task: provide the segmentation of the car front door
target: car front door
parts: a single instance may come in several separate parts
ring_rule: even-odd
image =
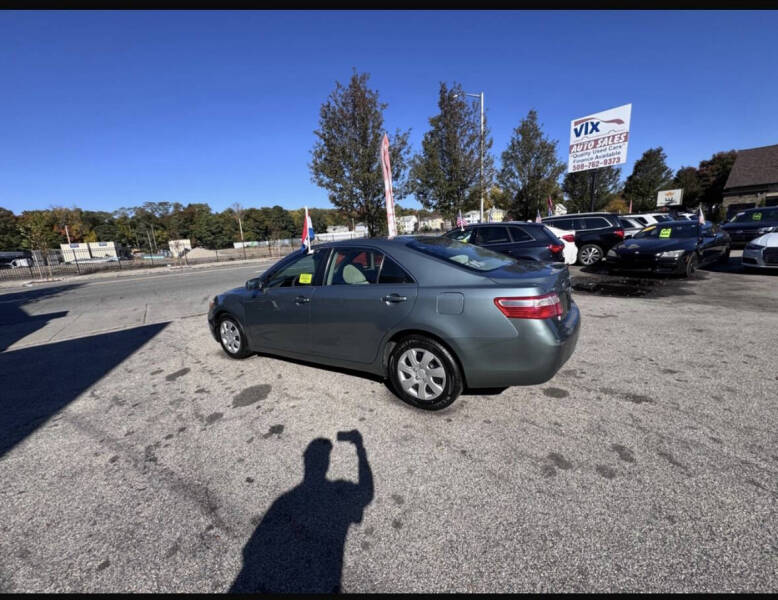
[[[311,324],[314,354],[355,363],[370,364],[376,359],[380,343],[387,331],[394,327],[411,312],[417,296],[417,284],[397,262],[376,249],[367,247],[343,247],[334,249],[322,286],[316,292],[316,296],[311,308]]]
[[[311,352],[310,317],[311,302],[316,291],[320,286],[324,268],[330,249],[315,250],[312,254],[305,254],[273,271],[263,278],[262,289],[254,290],[251,297],[245,301],[246,325],[253,349],[258,351],[276,350],[306,354]]]

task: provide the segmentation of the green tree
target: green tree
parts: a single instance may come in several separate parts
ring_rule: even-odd
[[[635,163],[632,174],[627,178],[624,188],[624,195],[627,202],[632,202],[634,211],[638,212],[656,208],[657,192],[663,189],[669,189],[673,176],[672,170],[666,164],[666,155],[661,147],[647,149]]]
[[[355,69],[347,87],[336,81],[335,89],[321,107],[319,127],[314,133],[317,139],[312,150],[311,172],[313,182],[327,190],[330,202],[351,219],[364,221],[371,237],[386,227],[383,175],[380,159],[380,147],[384,132],[383,111],[388,105],[379,101],[378,92],[368,88],[368,73],[358,74]],[[408,141],[409,133],[397,130],[390,138],[390,157],[395,199],[402,199],[406,193],[405,176],[409,151]]]
[[[453,219],[459,210],[465,211],[480,206],[481,188],[480,172],[481,162],[480,108],[478,103],[469,102],[461,85],[455,82],[450,89],[441,81],[438,102],[439,113],[429,119],[430,129],[423,137],[421,152],[412,159],[410,170],[410,189],[423,207],[440,212],[447,219]],[[494,165],[490,152],[492,141],[487,123],[484,117],[484,192],[491,187],[494,177]]]
[[[40,251],[44,253],[51,248],[55,248],[63,241],[60,235],[57,231],[57,223],[53,212],[49,210],[35,210],[31,211],[24,211],[19,218],[18,223],[22,247],[32,250]]]
[[[721,203],[723,195],[723,190],[737,155],[736,150],[731,150],[726,152],[719,152],[715,154],[708,160],[700,161],[698,169],[698,175],[701,188],[700,200],[708,204]]]
[[[585,212],[591,210],[591,185],[592,173],[596,172],[594,176],[595,197],[594,211],[603,210],[614,198],[619,193],[621,170],[617,167],[608,166],[589,171],[567,172],[563,180],[562,189],[566,197],[565,204],[568,212]]]
[[[702,188],[697,169],[691,166],[688,167],[682,166],[677,171],[673,179],[672,185],[673,189],[683,189],[682,203],[686,208],[696,207],[699,202],[702,192]]]
[[[551,140],[544,135],[537,119],[537,112],[533,108],[515,129],[507,148],[502,154],[502,166],[497,181],[510,198],[509,209],[513,218],[533,219],[539,209],[544,215],[548,196],[559,197],[559,187],[558,180],[566,166],[557,159],[557,141]]]
[[[5,251],[18,250],[22,245],[22,238],[19,229],[18,220],[12,211],[0,207],[0,251]]]

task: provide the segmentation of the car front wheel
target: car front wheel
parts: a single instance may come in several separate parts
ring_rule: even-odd
[[[684,277],[688,278],[693,277],[696,271],[698,264],[698,259],[696,254],[691,254],[688,258],[685,266]]]
[[[598,262],[602,259],[603,255],[602,249],[598,246],[594,244],[586,244],[579,249],[578,256],[578,262],[585,266],[590,266]]]
[[[435,340],[420,336],[411,336],[399,342],[393,349],[389,359],[388,376],[394,393],[403,401],[418,408],[426,410],[440,410],[452,404],[463,391],[463,382],[460,370],[455,360],[448,350]]]
[[[246,339],[241,327],[237,320],[230,316],[220,318],[218,332],[221,345],[228,357],[235,359],[242,359],[247,357],[251,354],[248,349]]]

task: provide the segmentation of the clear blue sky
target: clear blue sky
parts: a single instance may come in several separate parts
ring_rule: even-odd
[[[571,119],[626,103],[633,103],[629,153],[621,177],[630,173],[634,162],[648,147],[664,146],[670,166],[695,165],[717,151],[778,144],[777,12],[596,11],[544,12],[0,12],[0,205],[16,212],[59,205],[106,211],[150,201],[205,202],[218,211],[237,201],[245,206],[330,207],[326,193],[311,183],[308,165],[320,106],[338,80],[346,83],[353,69],[371,74],[370,84],[389,105],[384,117],[387,130],[410,128],[415,152],[436,108],[439,83],[459,81],[468,92],[484,91],[496,158],[504,149],[514,128],[533,106],[548,135],[559,142],[559,156],[565,161]]]

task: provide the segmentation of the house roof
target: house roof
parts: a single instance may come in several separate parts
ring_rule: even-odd
[[[778,144],[774,145],[742,150],[738,150],[736,159],[728,177],[724,189],[778,183]]]

